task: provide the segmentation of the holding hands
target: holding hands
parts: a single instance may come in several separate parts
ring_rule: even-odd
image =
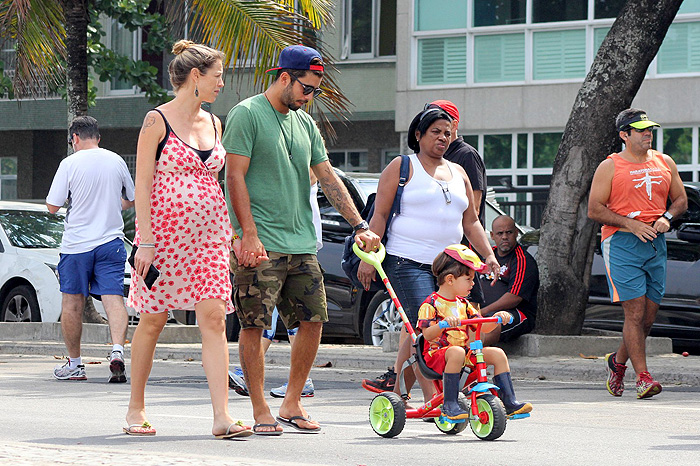
[[[251,234],[242,238],[237,235],[234,235],[233,246],[233,251],[237,259],[240,266],[247,267],[257,267],[263,260],[270,260],[262,243],[256,235]]]

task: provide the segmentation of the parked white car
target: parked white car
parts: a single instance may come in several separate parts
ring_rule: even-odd
[[[50,214],[44,205],[22,202],[0,201],[0,322],[55,322],[60,320],[62,299],[56,269],[59,259],[61,239],[64,228],[63,220],[65,213],[63,209],[56,214]],[[124,289],[126,294],[130,282],[130,269],[125,265]],[[104,309],[99,301],[94,300],[96,310],[104,316]],[[135,315],[135,310],[126,308],[130,316]]]

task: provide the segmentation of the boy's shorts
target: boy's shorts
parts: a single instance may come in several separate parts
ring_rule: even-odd
[[[87,296],[91,295],[98,298],[104,295],[124,296],[124,278],[127,255],[123,240],[117,238],[109,242],[101,245],[88,252],[73,254],[61,254],[57,269],[59,275],[60,289],[62,293]]]
[[[652,241],[643,242],[632,233],[619,231],[602,241],[602,253],[605,262],[607,279],[612,302],[626,301],[644,296],[656,303],[660,304],[665,288],[667,257],[667,248],[664,235],[660,234]]]
[[[321,268],[315,254],[284,254],[268,251],[269,260],[253,268],[239,266],[235,254],[231,253],[231,269],[234,274],[234,294],[233,299],[239,319],[242,328],[253,328],[270,329],[272,324],[272,315],[276,305],[282,322],[287,329],[296,329],[302,321],[323,323],[328,321],[326,297]]]
[[[433,352],[431,356],[427,350],[426,346],[423,352],[423,356],[427,366],[436,372],[441,374],[444,373],[445,367],[446,366],[445,353],[449,347],[443,347]],[[476,367],[476,357],[470,349],[465,349],[466,353],[464,367],[471,368]],[[425,341],[428,345],[429,342]]]

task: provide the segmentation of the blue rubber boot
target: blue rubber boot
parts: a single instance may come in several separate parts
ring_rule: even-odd
[[[528,413],[532,411],[532,405],[529,403],[522,403],[517,400],[514,391],[510,372],[504,372],[493,377],[493,383],[499,387],[498,394],[505,407],[507,416],[511,416],[515,415]]]
[[[470,413],[462,409],[458,403],[460,373],[449,373],[445,372],[443,375],[443,384],[444,398],[441,411],[444,416],[451,420],[460,420],[467,419]]]

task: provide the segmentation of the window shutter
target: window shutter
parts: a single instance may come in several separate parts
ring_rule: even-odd
[[[475,82],[490,82],[523,81],[525,77],[525,39],[524,34],[505,34],[501,35],[493,35],[475,36],[474,53],[475,67],[474,76]]]
[[[460,83],[466,83],[466,37],[454,37],[450,38],[423,39],[418,41],[418,85],[426,85]]]
[[[700,72],[700,23],[694,22],[692,23],[686,23],[674,24],[670,27],[658,54],[658,64],[657,69],[659,74],[694,72]]]
[[[533,76],[535,80],[578,78],[584,77],[586,72],[585,53],[585,30],[550,31],[534,32],[534,39]]]

